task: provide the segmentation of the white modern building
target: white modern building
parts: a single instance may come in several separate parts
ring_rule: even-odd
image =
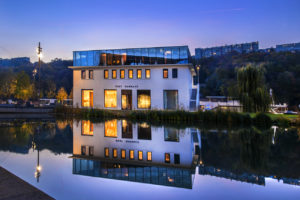
[[[200,138],[198,131],[189,128],[181,130],[167,127],[154,127],[144,123],[134,124],[125,120],[110,120],[103,123],[93,123],[89,121],[73,122],[73,173],[75,174],[117,179],[141,182],[146,182],[156,184],[190,188],[192,187],[193,175],[195,171],[195,167],[198,163],[199,157],[197,153],[201,144],[199,144]]]
[[[73,66],[69,67],[73,70],[73,106],[81,108],[85,107],[90,108],[125,110],[164,109],[173,110],[177,109],[192,110],[198,108],[199,96],[199,92],[198,85],[193,85],[193,77],[196,73],[192,64],[190,64],[190,53],[187,46],[178,46],[174,47],[162,47],[146,48],[124,49],[85,51],[75,51],[74,54]]]

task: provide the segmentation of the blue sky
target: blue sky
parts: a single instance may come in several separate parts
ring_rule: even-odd
[[[40,40],[44,49],[44,60],[49,61],[54,58],[72,59],[72,51],[77,50],[114,48],[147,47],[156,46],[189,45],[192,54],[194,54],[194,48],[255,41],[259,41],[261,49],[284,43],[300,42],[300,0],[165,0],[41,0],[0,0],[0,57],[4,58],[22,56],[29,56],[34,62],[36,59],[35,48]]]

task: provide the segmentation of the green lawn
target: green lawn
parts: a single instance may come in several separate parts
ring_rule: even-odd
[[[273,120],[279,117],[282,117],[290,119],[294,119],[298,118],[298,115],[291,115],[281,114],[277,114],[267,113],[267,115],[271,117],[272,121]],[[251,118],[254,118],[256,115],[256,113],[250,113]]]

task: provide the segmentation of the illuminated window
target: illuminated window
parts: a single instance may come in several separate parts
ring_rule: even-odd
[[[134,150],[130,150],[129,153],[129,158],[133,160],[134,158]]]
[[[114,147],[113,152],[113,158],[117,158],[118,156],[117,148],[116,150]]]
[[[170,153],[165,153],[165,163],[170,163]]]
[[[112,79],[116,79],[117,77],[117,71],[116,70],[112,70]]]
[[[125,70],[121,69],[120,72],[120,79],[124,79],[125,77]]]
[[[168,78],[168,69],[163,69],[163,78]]]
[[[139,160],[143,160],[143,152],[142,151],[138,151],[138,158]]]
[[[117,121],[116,119],[114,120],[105,121],[105,137],[117,137]]]
[[[121,152],[121,158],[124,159],[126,158],[126,150],[122,149]]]
[[[128,71],[128,77],[129,79],[133,79],[133,71],[134,70],[130,69]]]
[[[93,90],[82,90],[82,107],[93,107]]]
[[[117,107],[117,90],[104,90],[105,95],[104,99],[105,97],[105,107],[108,108],[113,108]]]
[[[93,70],[89,70],[89,79],[93,79],[94,77],[94,75]]]
[[[142,77],[142,70],[141,69],[137,69],[137,79],[141,79]]]
[[[122,120],[122,138],[132,139],[133,137],[132,127],[132,123],[127,121],[128,120]]]
[[[81,79],[86,79],[86,71],[85,70],[81,70]]]
[[[147,161],[152,161],[152,152],[147,152]]]
[[[93,134],[93,123],[92,123],[88,120],[89,121],[83,120],[82,123],[82,128],[81,126],[82,130],[82,135],[87,135],[92,136]]]
[[[150,79],[151,75],[151,73],[150,69],[146,69],[145,71],[145,75],[146,79]]]
[[[150,90],[137,90],[138,108],[143,109],[150,109],[151,107],[151,97]]]
[[[108,79],[109,78],[109,74],[108,70],[104,70],[104,79]]]
[[[109,148],[105,148],[104,150],[105,154],[105,157],[109,157]]]

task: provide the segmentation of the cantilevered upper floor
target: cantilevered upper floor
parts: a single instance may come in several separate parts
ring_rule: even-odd
[[[160,64],[186,64],[191,63],[191,55],[188,46],[170,46],[166,47],[162,47],[140,48],[112,49],[102,50],[76,51],[73,52],[73,66],[104,66],[127,65],[153,65]]]

